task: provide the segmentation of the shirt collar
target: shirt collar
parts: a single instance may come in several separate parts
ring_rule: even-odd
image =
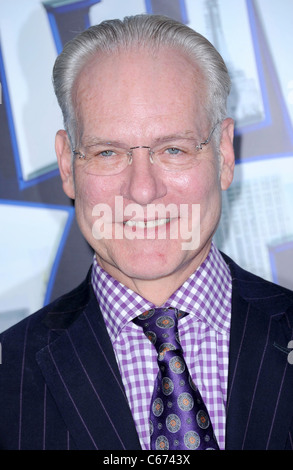
[[[173,307],[187,312],[197,320],[205,322],[215,330],[221,333],[228,333],[230,326],[230,318],[232,287],[230,271],[217,248],[212,242],[210,251],[207,257],[199,267],[185,282],[179,289],[175,291],[162,307]],[[113,343],[125,326],[138,315],[156,306],[116,280],[100,267],[94,257],[92,273],[92,285],[101,309],[110,337]]]

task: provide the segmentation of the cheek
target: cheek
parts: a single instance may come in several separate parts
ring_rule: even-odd
[[[202,204],[204,205],[217,195],[220,191],[220,183],[213,165],[207,165],[206,168],[194,169],[187,174],[168,178],[168,185],[177,196],[182,203],[187,203]]]
[[[98,213],[102,215],[105,213],[100,212],[104,209],[105,204],[107,204],[107,209],[111,205],[113,190],[109,189],[109,185],[105,185],[105,182],[96,177],[88,175],[84,176],[77,173],[75,181],[75,205],[76,217],[81,230],[90,243],[88,237],[93,228]],[[107,210],[105,214],[108,214]]]
[[[91,213],[93,208],[98,202],[98,197],[95,190],[91,186],[87,185],[83,185],[85,186],[76,186],[75,208],[76,210],[77,217],[82,215],[83,214]]]
[[[86,207],[93,208],[96,204],[101,203],[106,203],[111,204],[111,196],[113,196],[113,185],[110,181],[106,181],[102,178],[95,176],[90,175],[76,174],[75,183],[75,190],[76,198],[75,196],[76,205],[80,205]]]

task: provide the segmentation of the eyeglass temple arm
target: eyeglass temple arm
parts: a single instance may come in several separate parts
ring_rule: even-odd
[[[212,129],[207,139],[196,146],[196,149],[201,150],[202,150],[203,146],[208,144],[209,143],[216,128],[220,121],[218,121]]]

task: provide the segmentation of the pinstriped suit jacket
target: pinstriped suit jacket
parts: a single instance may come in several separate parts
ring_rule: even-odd
[[[73,291],[1,334],[2,350],[2,364],[0,368],[0,449],[75,449],[128,450],[141,449],[111,345],[100,310],[93,293],[89,274],[84,283]],[[293,293],[244,271],[228,258],[224,256],[231,270],[233,281],[232,312],[227,414],[226,449],[293,449],[293,365],[289,363],[287,345],[292,338],[293,324]]]

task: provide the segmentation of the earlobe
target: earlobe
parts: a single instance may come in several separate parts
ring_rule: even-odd
[[[65,193],[69,198],[74,199],[75,197],[74,183],[72,163],[72,156],[70,144],[68,136],[66,130],[59,130],[56,135],[55,142],[55,149],[57,157],[60,174],[63,185],[63,189]]]
[[[228,118],[223,121],[222,128],[222,133],[220,147],[221,169],[221,173],[220,177],[221,181],[221,188],[223,191],[228,189],[232,182],[234,174],[235,158],[233,145],[234,129],[234,121],[230,118]]]

